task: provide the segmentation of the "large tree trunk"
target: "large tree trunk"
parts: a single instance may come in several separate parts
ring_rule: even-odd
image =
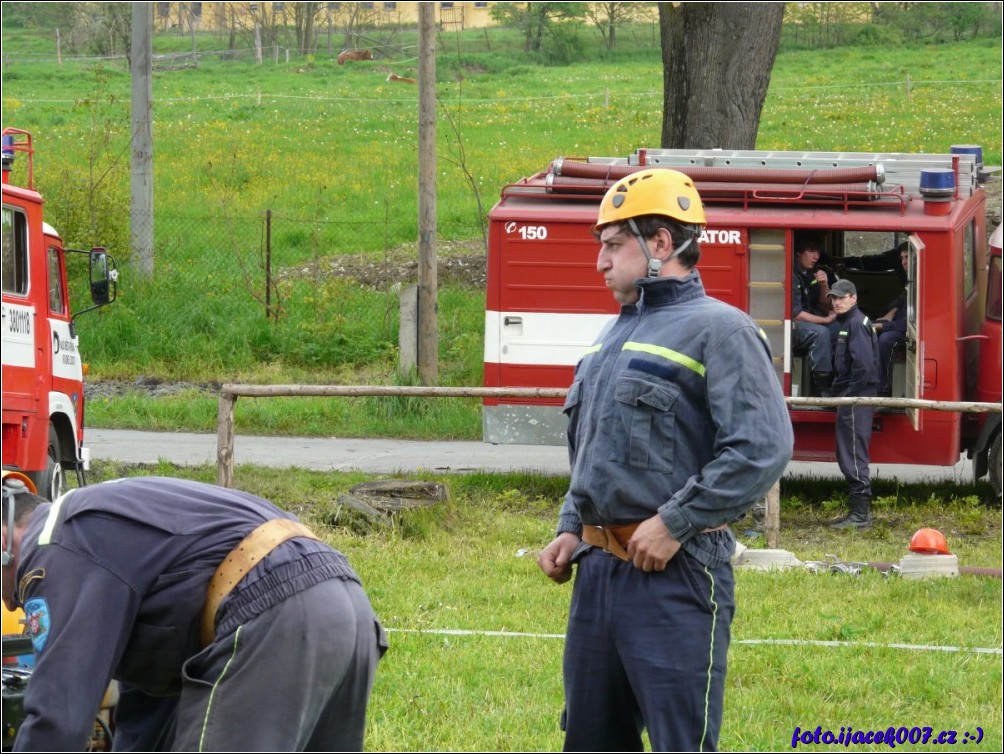
[[[784,3],[681,3],[659,2],[659,8],[664,77],[664,113],[661,143],[662,148],[703,148],[754,149],[762,109],[780,39]]]

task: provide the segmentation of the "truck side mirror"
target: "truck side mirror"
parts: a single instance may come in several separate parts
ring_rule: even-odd
[[[105,248],[101,247],[95,247],[90,250],[90,285],[92,301],[96,307],[105,306],[115,300],[117,293],[117,271],[109,263],[110,258]]]

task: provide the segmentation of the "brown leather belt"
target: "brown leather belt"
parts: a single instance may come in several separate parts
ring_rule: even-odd
[[[208,646],[213,640],[215,633],[215,620],[217,611],[221,602],[256,564],[280,544],[291,538],[298,537],[318,539],[306,526],[294,520],[280,518],[270,520],[260,525],[242,540],[223,560],[210,581],[201,617],[201,638],[203,646]]]
[[[602,526],[590,525],[583,525],[581,540],[590,545],[598,547],[626,562],[631,560],[627,553],[627,546],[631,537],[641,522],[622,525],[606,525]],[[723,524],[719,526],[703,530],[699,533],[709,533],[727,528],[728,524]]]

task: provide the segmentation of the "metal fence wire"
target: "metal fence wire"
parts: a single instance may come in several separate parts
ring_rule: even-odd
[[[217,307],[257,307],[268,317],[279,318],[292,297],[309,293],[312,285],[335,276],[353,276],[359,284],[383,291],[392,287],[415,271],[417,258],[416,220],[398,215],[333,221],[296,218],[268,210],[256,215],[229,215],[182,216],[159,212],[155,218],[153,275],[149,280],[161,292],[199,291],[201,300]],[[464,247],[483,256],[482,228],[476,225],[458,225],[447,228],[444,235],[470,239]],[[145,277],[137,259],[127,258],[120,265],[125,280],[142,281]],[[189,295],[185,306],[201,305]]]

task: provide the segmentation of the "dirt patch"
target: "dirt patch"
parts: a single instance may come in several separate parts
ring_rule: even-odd
[[[173,395],[186,392],[195,391],[216,397],[219,393],[222,383],[214,382],[202,383],[164,380],[159,378],[142,375],[131,381],[109,380],[85,380],[84,391],[86,400],[108,399],[138,393],[152,397],[159,397]]]
[[[1004,184],[1000,178],[996,178],[984,184],[984,188],[987,194],[987,208],[986,212],[987,222],[987,234],[990,235],[1002,221],[1002,188]]]
[[[322,258],[294,267],[286,268],[279,273],[280,279],[303,279],[320,280],[335,277],[354,279],[362,286],[382,291],[395,286],[409,285],[418,282],[418,255],[417,244],[407,244],[390,250],[381,258],[361,254]],[[468,240],[464,241],[440,241],[437,245],[437,266],[439,283],[482,289],[486,286],[486,255],[480,240]]]

